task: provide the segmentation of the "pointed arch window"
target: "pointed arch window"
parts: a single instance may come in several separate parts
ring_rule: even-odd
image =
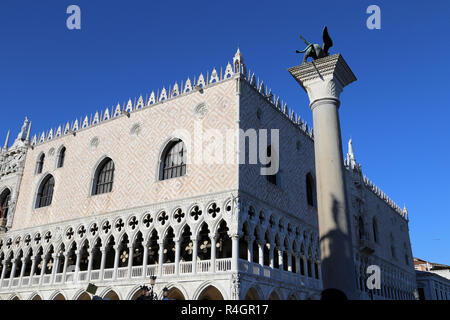
[[[37,160],[35,173],[37,174],[41,174],[43,170],[45,159],[45,154],[43,154],[39,156],[38,160]]]
[[[365,238],[364,222],[363,221],[362,217],[359,217],[358,220],[358,225],[359,239],[361,239],[361,240]]]
[[[373,221],[373,234],[374,242],[377,243],[378,241],[378,228],[376,219],[374,216]]]
[[[311,174],[312,173],[308,173],[306,177],[306,190],[307,202],[309,206],[315,207],[315,195],[314,184],[314,180]]]
[[[64,165],[66,153],[66,149],[64,146],[59,152],[57,160],[57,168],[62,168]]]
[[[161,161],[160,180],[167,180],[173,178],[184,176],[186,173],[186,164],[187,154],[184,142],[181,140],[175,140],[168,144],[163,154]]]
[[[109,158],[107,158],[101,162],[96,171],[94,181],[92,195],[98,195],[111,192],[113,187],[114,177],[115,166],[113,160]]]
[[[7,219],[10,203],[11,193],[9,189],[7,189],[3,191],[3,192],[0,196],[0,218],[5,219]]]
[[[53,194],[55,183],[54,177],[52,175],[48,175],[42,182],[38,190],[37,198],[36,199],[36,208],[41,208],[45,207],[50,206],[52,202]]]

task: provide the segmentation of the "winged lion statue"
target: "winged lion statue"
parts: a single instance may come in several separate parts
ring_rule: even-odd
[[[313,44],[309,43],[306,39],[301,36],[299,37],[306,43],[307,47],[303,50],[302,51],[296,50],[296,53],[305,53],[302,64],[306,62],[309,57],[313,58],[315,60],[328,56],[329,56],[329,48],[333,47],[333,42],[330,36],[329,37],[327,26],[325,26],[323,30],[323,47],[318,44]]]

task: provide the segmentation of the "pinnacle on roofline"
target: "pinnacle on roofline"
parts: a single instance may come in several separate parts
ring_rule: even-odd
[[[188,78],[185,82],[181,81],[181,85],[177,82],[172,86],[162,88],[162,90],[152,91],[144,97],[140,94],[139,98],[130,99],[125,103],[118,102],[115,107],[107,108],[103,111],[97,111],[92,115],[82,118],[78,118],[73,121],[41,133],[39,135],[35,134],[32,139],[31,145],[34,146],[50,141],[65,135],[74,134],[79,131],[125,115],[129,116],[133,112],[140,110],[190,92],[202,89],[215,83],[227,80],[239,74],[276,109],[284,115],[295,125],[309,137],[313,139],[313,130],[309,128],[307,123],[302,120],[293,110],[289,110],[285,103],[280,103],[279,97],[275,99],[271,89],[268,89],[263,81],[255,81],[255,75],[249,72],[247,77],[247,71],[242,53],[238,47],[233,59],[233,64],[228,62],[225,69],[221,68],[219,74],[218,69],[214,68],[211,73],[206,73],[206,77],[202,72],[198,77]]]

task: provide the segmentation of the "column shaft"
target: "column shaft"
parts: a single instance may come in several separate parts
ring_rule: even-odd
[[[193,247],[192,262],[192,266],[193,274],[197,274],[197,265],[198,247],[198,240],[196,239],[191,241],[193,241]]]

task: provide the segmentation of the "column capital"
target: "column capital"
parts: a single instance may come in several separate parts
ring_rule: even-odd
[[[310,101],[310,106],[312,110],[321,100],[334,100],[339,106],[339,98],[343,88],[356,80],[355,76],[343,58],[341,54],[337,54],[326,57],[288,69],[288,70],[294,78],[308,94]]]
[[[239,239],[240,236],[239,233],[234,233],[230,235],[230,238],[235,239]]]
[[[218,234],[214,234],[210,233],[209,236],[209,237],[212,241],[214,239],[216,242],[219,236]]]

